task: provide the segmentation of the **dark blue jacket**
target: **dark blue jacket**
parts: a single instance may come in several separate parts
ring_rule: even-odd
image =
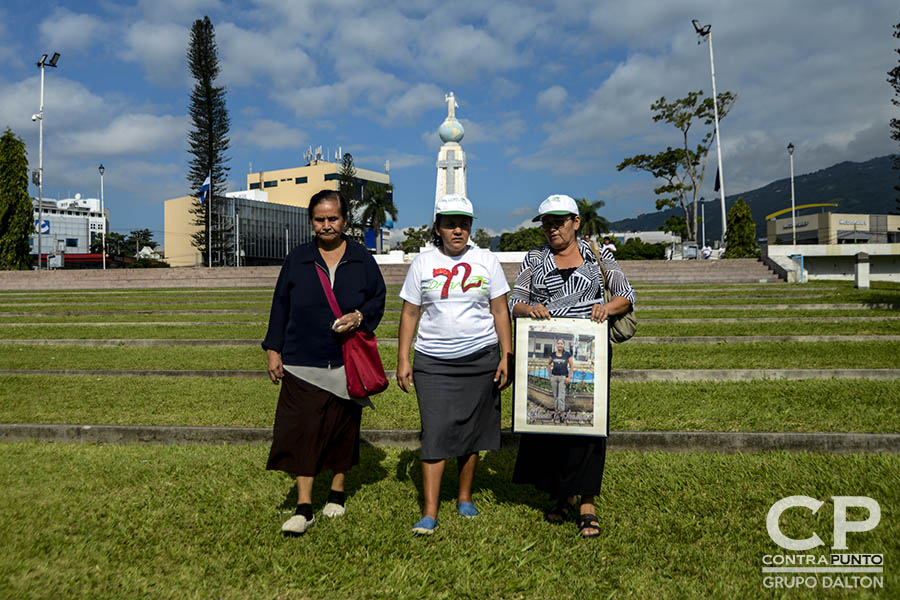
[[[281,269],[274,293],[267,334],[262,344],[263,349],[281,352],[283,364],[315,367],[342,366],[343,362],[340,336],[331,329],[335,316],[331,309],[316,270],[322,268],[327,277],[328,271],[315,240],[297,247],[289,253]],[[374,332],[384,313],[386,289],[380,270],[374,259],[363,246],[346,238],[346,250],[336,269],[333,290],[343,315],[357,309],[363,314],[362,331]]]

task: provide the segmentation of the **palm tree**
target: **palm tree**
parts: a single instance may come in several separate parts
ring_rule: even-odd
[[[603,217],[599,215],[597,211],[605,205],[605,201],[599,200],[592,203],[587,199],[582,197],[576,201],[579,211],[581,220],[580,231],[583,234],[590,234],[595,235],[609,232],[609,222]]]
[[[376,248],[376,254],[382,253],[381,227],[386,221],[386,214],[396,221],[398,213],[392,198],[393,186],[389,184],[383,185],[370,182],[366,184],[360,204],[362,210],[361,221],[365,224],[371,223],[375,232]]]

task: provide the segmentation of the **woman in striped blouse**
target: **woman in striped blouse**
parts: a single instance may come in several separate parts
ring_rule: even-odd
[[[589,243],[578,240],[577,232],[580,225],[577,206],[571,196],[553,195],[542,202],[534,222],[539,220],[548,244],[529,251],[524,259],[508,302],[513,316],[547,319],[553,317],[586,318],[599,322],[631,311],[635,300],[634,290],[610,252],[600,251],[611,296],[609,303],[604,303],[603,276]],[[606,437],[534,434],[522,434],[513,477],[513,482],[532,485],[550,494],[555,503],[544,515],[552,523],[564,523],[569,512],[578,505],[579,513],[578,524],[583,538],[596,537],[600,534],[599,523],[595,515],[594,496],[600,492],[606,453]]]

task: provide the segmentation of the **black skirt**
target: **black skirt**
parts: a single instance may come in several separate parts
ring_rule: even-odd
[[[553,499],[579,495],[592,496],[600,493],[605,464],[607,437],[523,433],[521,438],[513,474],[513,483],[530,484],[543,491],[548,492]],[[610,345],[609,353],[608,374],[611,368],[612,350]]]
[[[273,431],[273,440],[266,468],[270,470],[280,470],[299,476],[314,476],[325,470],[343,473],[359,463],[360,433],[362,406],[352,401],[343,399],[285,371],[277,406]]]
[[[500,393],[493,379],[500,359],[499,345],[493,345],[466,356],[454,359],[439,359],[416,351],[414,358],[413,375],[418,401],[422,432],[421,460],[439,460],[485,450],[496,450],[500,448]]]

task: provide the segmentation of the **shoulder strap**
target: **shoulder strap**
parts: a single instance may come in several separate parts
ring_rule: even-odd
[[[321,284],[327,298],[330,306],[336,318],[340,318],[342,315],[339,305],[334,294],[328,277],[320,266],[314,263],[312,268],[316,269]]]
[[[603,262],[598,248],[596,242],[592,240],[590,244],[591,249],[597,261],[599,267],[601,271],[605,290],[608,289],[607,279],[607,275],[605,270],[603,266]]]

